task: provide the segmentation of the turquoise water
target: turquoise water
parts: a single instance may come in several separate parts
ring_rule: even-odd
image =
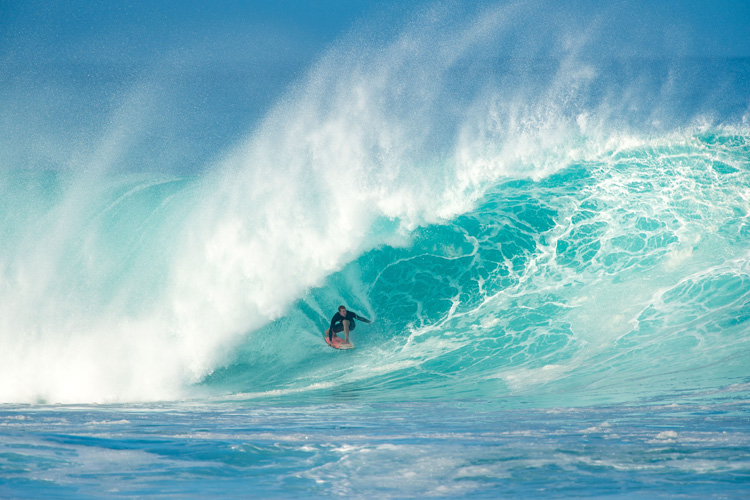
[[[0,175],[0,496],[4,498],[570,498],[746,498],[750,482],[750,147],[748,58],[725,54],[685,55],[674,32],[640,56],[603,21],[577,33],[576,14],[559,24],[529,3],[500,3],[491,7],[440,5],[373,15],[307,60],[289,63],[287,50],[309,55],[313,48],[278,48],[277,59],[248,59],[233,45],[241,30],[207,31],[196,45],[153,35],[154,67],[94,57],[96,44],[71,55],[93,57],[81,63],[32,64],[24,57],[25,38],[14,30],[0,65],[16,77],[0,83],[2,90]],[[322,334],[339,304],[373,320],[351,332],[356,349],[343,352],[326,347]]]
[[[261,397],[268,390],[310,395],[347,385],[375,399],[509,397],[519,396],[552,405],[562,393],[569,404],[615,403],[747,383],[750,284],[748,270],[747,138],[703,133],[641,141],[636,146],[603,153],[600,158],[574,163],[541,181],[502,181],[487,190],[474,209],[451,220],[415,230],[403,246],[372,249],[327,279],[326,286],[312,289],[287,315],[245,339],[235,362],[209,376],[204,386]],[[375,325],[359,327],[354,336],[359,350],[349,356],[315,350],[327,321],[326,304],[331,302],[332,287],[353,310],[377,318]],[[294,335],[297,340],[280,354],[275,347],[276,335]]]

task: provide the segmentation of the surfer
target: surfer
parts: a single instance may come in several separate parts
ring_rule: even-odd
[[[333,335],[342,331],[345,333],[345,343],[349,344],[349,332],[356,327],[355,319],[360,320],[366,323],[370,323],[371,321],[353,312],[347,310],[343,304],[338,307],[338,311],[332,318],[329,329],[325,330],[330,343],[333,339]]]

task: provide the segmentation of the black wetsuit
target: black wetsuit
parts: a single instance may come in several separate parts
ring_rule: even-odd
[[[351,311],[347,311],[346,317],[344,317],[338,312],[334,315],[331,321],[328,336],[329,334],[329,340],[332,340],[333,335],[340,332],[344,330],[343,321],[345,320],[349,320],[349,331],[352,331],[356,326],[355,319],[360,320],[366,323],[370,323],[370,320],[367,319],[356,314]]]

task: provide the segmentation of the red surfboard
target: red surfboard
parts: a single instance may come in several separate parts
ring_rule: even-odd
[[[350,342],[345,344],[344,339],[334,334],[332,341],[329,341],[328,336],[324,334],[325,342],[330,346],[342,350],[346,350],[353,349],[354,345]]]

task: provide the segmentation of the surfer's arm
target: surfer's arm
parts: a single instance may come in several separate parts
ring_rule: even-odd
[[[354,315],[356,319],[361,321],[365,323],[371,323],[371,321],[370,320],[363,317],[355,314],[356,315]]]
[[[339,315],[340,314],[336,313],[331,320],[329,328],[332,331],[336,323],[338,318],[339,318]]]

